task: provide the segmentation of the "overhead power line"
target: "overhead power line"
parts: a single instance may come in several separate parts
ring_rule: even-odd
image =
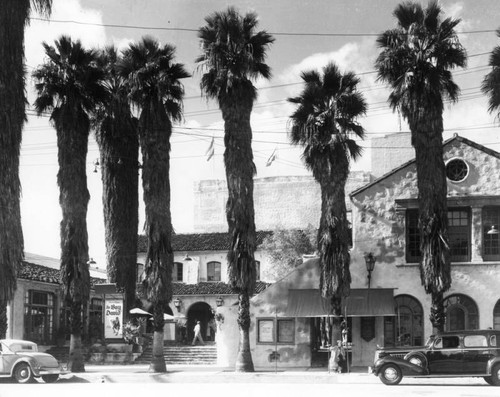
[[[30,20],[34,20],[57,23],[68,23],[89,26],[95,26],[111,28],[120,28],[127,29],[146,30],[173,31],[198,32],[198,28],[166,27],[145,26],[137,25],[109,24],[86,22],[71,20],[59,20],[35,17],[31,17]],[[306,36],[319,37],[378,37],[381,33],[373,33],[355,32],[349,33],[345,32],[339,33],[309,32],[267,32],[270,34],[276,36],[301,36],[308,37]],[[457,34],[473,34],[492,33],[496,34],[496,29],[487,29],[483,30],[458,31]]]

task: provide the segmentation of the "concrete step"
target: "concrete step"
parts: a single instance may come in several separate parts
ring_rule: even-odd
[[[205,364],[215,364],[217,361],[217,350],[215,345],[197,346],[186,346],[182,345],[174,346],[164,346],[164,356],[167,364],[184,364],[188,365]],[[150,363],[152,356],[152,348],[150,345],[134,363]]]

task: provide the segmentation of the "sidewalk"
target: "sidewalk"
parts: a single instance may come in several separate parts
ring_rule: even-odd
[[[149,373],[149,365],[138,365],[86,365],[84,373],[72,373],[61,377],[60,382],[99,383],[255,383],[370,383],[379,383],[378,379],[367,372],[367,368],[353,368],[353,372],[344,374],[328,373],[327,368],[295,368],[287,369],[278,367],[276,371],[268,369],[258,369],[252,373],[245,373],[235,372],[233,368],[225,368],[212,365],[205,366],[197,365],[167,365],[167,373]]]

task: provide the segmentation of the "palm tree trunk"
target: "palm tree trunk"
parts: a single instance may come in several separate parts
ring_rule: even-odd
[[[149,372],[159,373],[163,373],[167,372],[166,364],[164,356],[164,321],[163,314],[164,310],[160,305],[156,305],[154,309],[154,314],[153,318],[154,324],[153,345],[152,350],[152,358],[149,369]]]
[[[0,304],[0,339],[4,339],[6,338],[7,328],[7,304],[5,301],[4,304]]]
[[[73,114],[71,109],[61,108],[61,112],[56,122],[59,170],[57,177],[60,190],[59,200],[62,211],[62,219],[60,228],[61,240],[61,276],[65,299],[71,309],[71,318],[70,323],[71,331],[70,356],[67,368],[75,372],[84,371],[81,348],[82,306],[84,302],[88,302],[90,293],[90,278],[88,260],[88,239],[86,219],[89,196],[86,177],[86,161],[88,145],[89,122],[85,115]]]
[[[160,104],[156,109],[146,109],[141,113],[140,124],[140,143],[143,160],[143,169],[142,173],[146,221],[146,233],[148,244],[145,265],[145,278],[144,283],[147,299],[154,305],[154,328],[153,351],[153,356],[150,368],[150,372],[167,372],[163,354],[163,330],[164,322],[163,317],[164,309],[172,299],[172,279],[173,253],[171,245],[172,228],[170,206],[170,192],[169,171],[171,123]]]
[[[226,206],[226,214],[231,244],[228,253],[228,267],[229,279],[232,286],[239,294],[239,301],[238,322],[240,330],[239,348],[235,367],[236,371],[253,372],[254,367],[250,350],[249,339],[250,318],[249,295],[253,293],[255,288],[256,274],[254,255],[256,235],[254,217],[253,184],[253,178],[255,170],[251,145],[252,137],[250,118],[253,102],[251,96],[242,89],[239,94],[220,102],[222,114],[225,122],[225,147],[224,160],[228,190],[228,200]]]
[[[103,188],[103,207],[108,280],[125,292],[125,312],[128,317],[129,310],[133,308],[135,303],[137,252],[138,208],[138,138],[137,133],[132,124],[128,125],[121,120],[120,130],[117,134],[112,131],[102,131],[96,135],[101,154],[100,159]]]
[[[432,111],[423,112],[419,113],[425,116],[410,124],[412,135],[412,143],[416,152],[417,181],[419,193],[419,227],[421,240],[420,245],[422,257],[420,266],[422,283],[427,294],[431,294],[432,302],[430,321],[437,330],[443,330],[445,321],[445,315],[443,303],[443,293],[451,287],[451,273],[448,237],[447,198],[447,186],[443,154],[442,130],[443,132],[442,115]]]
[[[82,313],[82,305],[78,302],[68,302],[70,309],[70,344],[68,364],[68,370],[76,373],[81,372],[85,372],[83,351],[82,344],[82,328],[83,324]]]
[[[4,308],[13,297],[16,289],[16,267],[22,263],[24,246],[20,210],[20,199],[19,160],[22,131],[25,120],[25,107],[26,103],[25,92],[24,49],[24,29],[31,3],[24,1],[9,0],[2,3],[0,10],[0,306]],[[7,327],[6,322],[0,328]],[[7,321],[5,316],[0,321]]]
[[[239,300],[238,322],[239,328],[239,347],[235,367],[236,372],[254,372],[254,367],[250,347],[250,339],[249,334],[250,324],[249,295],[246,293],[239,293]]]

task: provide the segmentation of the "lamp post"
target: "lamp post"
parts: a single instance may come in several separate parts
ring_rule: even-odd
[[[366,267],[368,274],[367,279],[368,277],[368,289],[370,289],[371,281],[371,274],[374,269],[376,259],[373,254],[373,253],[369,252],[371,253],[365,254],[364,258],[365,258]]]

